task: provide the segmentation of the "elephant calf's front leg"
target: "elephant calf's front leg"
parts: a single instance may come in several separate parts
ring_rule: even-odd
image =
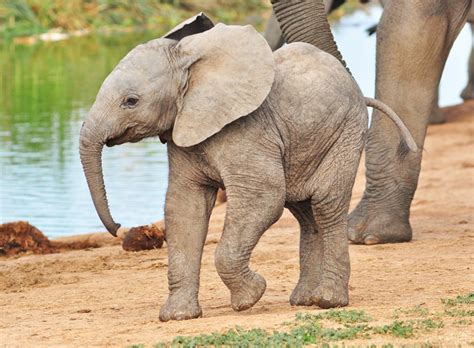
[[[264,231],[268,229],[282,215],[284,203],[284,186],[279,189],[268,192],[253,192],[242,187],[226,186],[228,204],[224,232],[216,250],[215,262],[219,275],[231,292],[231,303],[234,310],[239,311],[252,307],[262,296],[266,288],[266,283],[263,277],[249,269],[249,261],[251,253]]]
[[[177,182],[171,177],[167,194],[165,214],[169,263],[168,269],[169,295],[168,299],[159,312],[161,321],[190,319],[200,317],[202,312],[198,302],[199,280],[202,253],[205,240],[207,234],[209,218],[214,204],[217,190],[209,187],[203,187],[181,181]]]

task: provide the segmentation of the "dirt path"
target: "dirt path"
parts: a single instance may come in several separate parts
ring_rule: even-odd
[[[139,343],[153,344],[176,336],[223,330],[238,325],[246,328],[259,327],[275,329],[299,311],[319,312],[318,308],[294,308],[289,305],[288,298],[298,278],[298,229],[295,221],[287,212],[264,236],[254,252],[252,267],[267,279],[267,290],[262,299],[250,311],[235,313],[229,305],[229,294],[217,275],[214,265],[214,252],[220,233],[226,205],[216,208],[204,252],[201,279],[200,301],[204,314],[203,318],[193,321],[161,323],[158,319],[159,306],[165,301],[167,294],[167,249],[127,254],[117,246],[40,256],[28,256],[17,259],[0,259],[0,345],[25,346],[39,345],[122,346]],[[350,284],[350,308],[363,309],[382,323],[393,321],[393,312],[398,308],[409,309],[418,304],[432,310],[442,310],[440,299],[474,291],[474,104],[464,105],[460,108],[450,110],[450,123],[430,127],[425,148],[422,174],[412,210],[412,223],[415,233],[411,243],[370,246],[350,246],[352,269]],[[474,319],[460,326],[448,317],[443,328],[418,335],[415,339],[407,340],[381,336],[374,336],[369,343],[394,342],[428,342],[449,345],[456,343],[467,344],[474,341]],[[363,188],[363,174],[361,169],[354,192],[353,204],[359,200]],[[353,344],[365,344],[370,341],[353,341]]]

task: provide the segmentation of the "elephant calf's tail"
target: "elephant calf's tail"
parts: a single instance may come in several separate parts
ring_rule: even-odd
[[[388,116],[395,124],[398,128],[401,134],[402,138],[408,147],[410,151],[414,152],[418,152],[418,147],[410,132],[398,115],[386,104],[378,100],[371,98],[365,97],[366,104],[368,107],[372,107],[382,112]]]

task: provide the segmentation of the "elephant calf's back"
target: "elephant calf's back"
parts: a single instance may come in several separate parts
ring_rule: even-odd
[[[313,132],[322,126],[326,127],[337,127],[348,117],[357,117],[366,111],[364,98],[356,82],[341,63],[331,55],[309,44],[299,42],[286,45],[274,53],[276,67],[275,82],[270,97],[271,104],[275,106],[281,118],[277,122],[291,123],[293,129],[299,132]]]

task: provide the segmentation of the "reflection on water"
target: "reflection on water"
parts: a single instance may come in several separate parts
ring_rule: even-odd
[[[0,196],[0,222],[23,219],[31,222],[51,237],[92,231],[103,230],[92,204],[81,168],[78,153],[78,136],[81,123],[102,81],[125,53],[137,44],[158,35],[143,33],[110,37],[77,38],[57,43],[45,43],[35,46],[6,46],[0,53],[0,165],[1,173]],[[103,156],[105,179],[112,213],[116,220],[126,226],[145,224],[162,218],[165,192],[167,184],[167,170],[166,147],[156,139],[151,139],[135,144],[127,144],[110,149],[106,148]],[[351,69],[366,95],[373,95],[375,47],[375,37],[368,38],[363,29],[377,22],[380,11],[374,8],[368,15],[360,12],[344,19],[335,29],[336,38]],[[466,27],[454,48],[442,83],[441,104],[458,102],[460,92],[466,81],[466,65],[471,43],[470,34]]]
[[[34,47],[12,46],[5,47],[0,54],[2,65],[0,124],[0,161],[1,173],[0,200],[1,221],[26,219],[50,236],[54,236],[100,230],[104,230],[93,207],[81,168],[78,152],[78,135],[82,121],[95,96],[102,81],[123,55],[137,44],[151,38],[149,33],[106,38],[77,38],[57,43],[44,43]],[[125,226],[148,223],[162,217],[164,194],[167,183],[167,169],[166,148],[158,141],[152,139],[136,144],[128,144],[104,151],[104,171],[112,211]]]

